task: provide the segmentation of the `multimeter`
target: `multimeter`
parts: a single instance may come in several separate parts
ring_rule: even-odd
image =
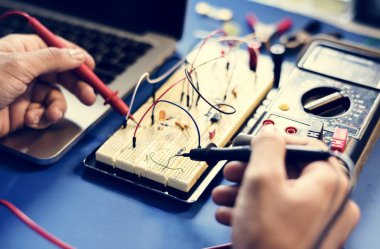
[[[380,124],[378,121],[380,113],[379,107],[380,95],[380,52],[344,42],[321,38],[317,38],[310,42],[302,52],[296,65],[288,79],[281,86],[279,90],[276,89],[269,93],[267,97],[248,123],[254,123],[254,126],[245,128],[245,132],[257,135],[265,124],[274,124],[279,131],[296,136],[307,136],[322,140],[333,150],[345,153],[351,157],[359,168],[363,165],[367,153],[378,137]]]

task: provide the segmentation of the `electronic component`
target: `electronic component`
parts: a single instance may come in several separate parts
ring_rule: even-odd
[[[307,136],[312,138],[321,139],[323,131],[324,123],[322,120],[313,120],[310,125],[307,132]]]
[[[187,130],[189,127],[187,124],[183,124],[179,121],[175,121],[175,125],[181,129],[181,131]]]
[[[212,140],[213,140],[216,134],[216,129],[213,129],[209,131],[209,139]]]
[[[221,120],[221,116],[222,117],[220,113],[216,112],[213,112],[210,118],[211,123],[217,123]]]
[[[166,119],[166,114],[165,110],[160,110],[159,113],[159,121],[165,121]]]
[[[238,97],[238,94],[235,86],[231,91],[232,94],[235,99]]]

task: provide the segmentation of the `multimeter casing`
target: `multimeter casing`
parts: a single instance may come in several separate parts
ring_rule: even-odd
[[[344,151],[355,161],[356,165],[361,167],[366,159],[363,152],[368,152],[372,144],[376,141],[379,130],[380,72],[380,52],[339,41],[320,38],[311,41],[301,54],[296,66],[286,81],[282,81],[280,88],[272,91],[263,102],[263,106],[259,107],[253,117],[257,118],[256,125],[248,131],[254,135],[259,133],[264,123],[269,121],[274,124],[277,130],[297,136],[307,136],[313,122],[323,122],[324,127],[320,139],[330,147],[335,128],[345,129],[348,133],[348,137]],[[335,92],[343,96],[342,101],[334,102],[325,108],[316,113],[310,112],[304,108],[307,103]]]

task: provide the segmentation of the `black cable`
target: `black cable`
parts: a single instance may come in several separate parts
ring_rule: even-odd
[[[329,232],[335,224],[340,216],[343,212],[350,198],[349,198],[352,192],[353,187],[352,186],[346,195],[338,209],[335,213],[334,215],[329,221],[325,227],[320,234],[316,242],[312,248],[315,249],[320,249],[327,236]]]
[[[185,81],[184,79],[181,83],[182,87],[182,89],[180,97],[180,103],[182,103],[184,98],[185,92],[184,91]]]
[[[228,75],[230,64],[229,60],[226,65],[226,69],[227,85],[226,89],[223,99],[223,101],[226,101],[228,92],[232,78],[232,74],[231,77],[227,77],[230,75]]]
[[[193,87],[192,89],[192,93],[190,106],[189,110],[191,110],[192,106],[194,105],[194,101],[195,97],[194,98],[195,93],[195,89]],[[200,90],[198,78],[196,71],[196,70],[194,71],[196,86],[197,89],[200,93]],[[198,103],[200,99],[200,97],[198,94],[197,99],[195,103],[195,106],[198,106]]]
[[[200,92],[200,87],[198,77],[197,71],[195,69],[194,74],[197,86],[198,91]],[[201,97],[199,96],[201,95],[198,95],[195,105],[196,106],[198,106],[199,101]]]
[[[193,82],[190,74],[186,68],[185,70],[185,74],[190,84],[201,98],[209,105],[214,109],[224,114],[229,115],[236,113],[236,109],[232,106],[228,104],[222,103],[217,105],[220,106],[226,106],[232,109],[232,110],[233,111],[229,112],[222,110],[209,102],[200,92],[196,87]]]
[[[152,95],[152,102],[154,103],[156,100],[156,91],[157,89],[156,84],[153,84]],[[153,126],[155,118],[154,117],[154,112],[152,112],[151,117],[151,123]]]
[[[329,232],[336,223],[340,216],[343,212],[350,198],[350,196],[352,192],[357,179],[357,176],[353,166],[355,166],[352,160],[346,155],[342,153],[331,152],[331,156],[337,158],[343,162],[345,167],[347,170],[347,176],[350,180],[350,187],[342,202],[339,207],[335,213],[326,225],[318,237],[314,244],[312,248],[315,249],[319,249],[322,245],[326,238]]]

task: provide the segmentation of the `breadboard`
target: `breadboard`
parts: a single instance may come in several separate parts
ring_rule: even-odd
[[[165,103],[158,103],[155,108],[155,124],[151,125],[150,113],[145,118],[137,132],[137,146],[133,148],[132,141],[135,125],[129,121],[127,128],[120,127],[96,152],[96,160],[103,163],[119,169],[173,188],[188,193],[208,167],[206,163],[194,162],[187,158],[173,157],[181,148],[185,153],[199,144],[196,129],[189,116],[179,108]],[[238,50],[229,57],[220,58],[196,69],[201,92],[212,104],[225,103],[231,105],[236,109],[236,113],[229,115],[220,114],[212,109],[206,102],[201,99],[196,107],[195,105],[197,94],[195,93],[191,100],[193,104],[190,109],[186,105],[186,96],[181,103],[182,83],[178,84],[161,99],[174,102],[189,110],[198,124],[201,135],[201,146],[205,147],[210,143],[214,143],[218,146],[225,146],[242,125],[247,118],[260,103],[272,86],[272,62],[268,56],[260,56],[256,75],[249,69],[248,54],[245,50]],[[194,67],[219,56],[224,48],[220,45],[211,43],[205,46],[199,54]],[[184,68],[180,68],[158,89],[156,97],[161,95],[168,87],[184,77]],[[153,102],[151,98],[133,114],[138,121]],[[229,77],[226,73],[226,62],[230,60],[230,72],[233,72],[225,101],[222,100],[226,92]],[[166,111],[165,119],[159,121],[159,111]],[[213,123],[209,120],[213,117],[221,119],[217,122]],[[195,52],[189,56],[188,61],[192,62]],[[189,127],[182,130],[176,123]],[[210,132],[215,132],[215,137],[210,136]],[[187,81],[185,81],[185,93],[187,90]]]

